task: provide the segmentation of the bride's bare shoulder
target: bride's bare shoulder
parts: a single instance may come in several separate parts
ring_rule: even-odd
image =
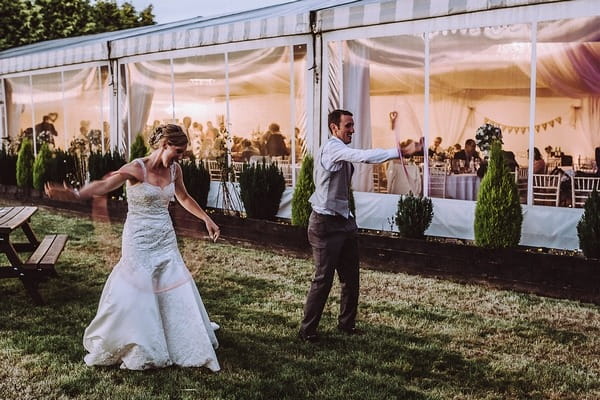
[[[143,175],[144,177],[143,168],[138,161],[134,160],[122,166],[119,170],[115,171],[116,174],[118,174],[134,183],[143,181]]]

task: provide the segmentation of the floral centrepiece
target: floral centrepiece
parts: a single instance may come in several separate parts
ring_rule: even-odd
[[[488,123],[485,123],[477,129],[475,137],[477,145],[481,151],[485,152],[489,152],[491,146],[494,141],[500,141],[501,144],[503,144],[502,139],[502,133],[500,128]]]

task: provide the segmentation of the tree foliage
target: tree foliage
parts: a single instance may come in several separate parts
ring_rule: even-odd
[[[291,219],[292,225],[307,227],[312,209],[309,199],[315,189],[313,178],[314,160],[311,155],[306,155],[303,160],[292,199],[292,217]]]
[[[195,199],[198,204],[203,208],[207,208],[208,196],[210,189],[210,174],[209,172],[202,162],[196,160],[192,155],[188,160],[183,160],[180,164],[182,171],[184,184],[190,196]]]
[[[18,187],[25,188],[31,188],[33,183],[33,164],[34,160],[33,147],[32,141],[28,139],[24,139],[19,150],[17,159],[16,172],[16,182]]]
[[[107,32],[149,25],[155,24],[152,4],[138,12],[131,3],[126,2],[119,6],[115,0],[0,0],[0,50],[34,43],[42,41]]]
[[[34,160],[33,165],[33,187],[38,190],[43,190],[45,184],[49,179],[48,173],[49,171],[49,164],[52,157],[52,152],[49,147],[47,143],[43,143],[40,150]]]
[[[16,185],[16,171],[17,155],[13,153],[8,149],[3,144],[0,150],[0,184],[9,185]]]
[[[425,232],[432,222],[433,214],[433,204],[430,198],[420,196],[416,197],[412,192],[405,196],[401,196],[397,204],[397,210],[395,218],[395,222],[402,236],[410,238],[423,238]]]
[[[476,244],[481,247],[492,248],[498,248],[515,247],[519,244],[523,217],[517,188],[514,177],[510,173],[504,162],[500,141],[493,141],[491,148],[491,155],[488,169],[481,182],[475,213],[474,231]]]
[[[267,219],[274,219],[279,209],[281,199],[285,186],[285,180],[282,172],[276,163],[267,164],[263,159],[263,163],[245,164],[243,170],[239,176],[240,194],[248,218]]]
[[[594,189],[590,196],[586,201],[584,207],[584,212],[580,220],[577,225],[577,232],[579,240],[579,246],[587,258],[591,258],[600,259],[600,194]]]
[[[139,134],[138,134],[131,147],[130,157],[129,161],[131,161],[138,158],[142,158],[146,156],[149,150],[147,146],[145,145],[143,136]]]

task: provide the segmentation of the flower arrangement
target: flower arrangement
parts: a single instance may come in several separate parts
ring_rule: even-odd
[[[53,144],[54,142],[51,132],[47,130],[42,130],[44,131],[39,132],[37,136],[37,142],[40,143],[48,143]]]
[[[87,147],[87,142],[85,139],[81,138],[76,138],[71,141],[70,145],[69,152],[74,153],[86,153]]]
[[[500,128],[488,123],[485,123],[477,129],[475,137],[477,145],[481,151],[488,152],[491,148],[492,143],[495,141],[500,141],[501,144],[503,144],[502,139],[502,133]]]
[[[87,138],[89,142],[92,146],[100,146],[102,140],[101,135],[101,131],[97,129],[91,129],[86,135]]]

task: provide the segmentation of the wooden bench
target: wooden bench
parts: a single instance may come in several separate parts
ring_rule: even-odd
[[[38,291],[38,284],[51,276],[57,275],[54,267],[67,241],[67,235],[61,234],[46,235],[41,242],[37,239],[29,224],[31,216],[37,211],[37,207],[0,207],[0,252],[4,253],[11,265],[0,267],[0,278],[16,278],[20,279],[29,295],[36,304],[43,304],[43,300]],[[15,243],[11,240],[11,233],[18,229],[22,229],[27,238],[27,242]],[[19,253],[32,252],[24,263]]]
[[[45,236],[33,253],[21,267],[20,278],[27,292],[36,304],[40,305],[44,302],[38,290],[38,284],[50,276],[58,276],[54,267],[67,241],[67,235],[60,234]]]
[[[56,271],[54,270],[54,266],[58,259],[67,241],[67,235],[61,234],[57,234],[53,235],[46,235],[34,252],[23,265],[23,269],[28,270],[34,270],[40,272],[49,272],[53,275],[56,275]]]

